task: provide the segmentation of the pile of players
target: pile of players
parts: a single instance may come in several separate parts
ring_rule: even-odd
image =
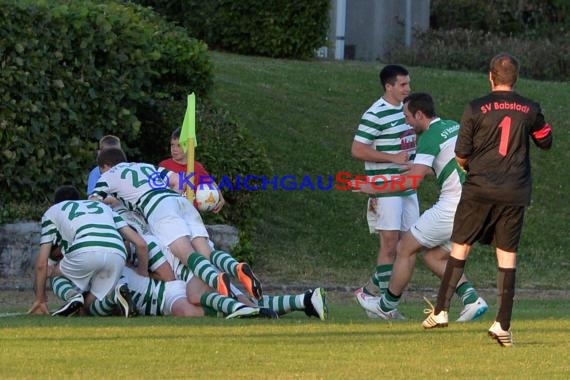
[[[72,186],[62,186],[55,192],[54,205],[43,214],[40,249],[36,264],[34,290],[37,297],[29,312],[33,314],[49,314],[47,305],[46,282],[49,277],[55,294],[66,303],[51,315],[96,315],[103,316],[117,314],[129,317],[136,315],[168,315],[194,317],[209,315],[224,316],[229,319],[239,317],[259,317],[276,318],[280,315],[298,310],[322,320],[326,320],[328,311],[324,288],[318,288],[296,295],[272,296],[264,295],[260,281],[247,263],[236,261],[229,253],[214,249],[200,215],[192,203],[175,190],[179,174],[151,164],[128,162],[117,138],[106,136],[110,146],[101,143],[97,159],[97,167],[100,175],[87,200],[81,200],[79,192]],[[156,188],[157,173],[169,180],[169,187]],[[242,293],[230,280],[237,279],[248,294]]]

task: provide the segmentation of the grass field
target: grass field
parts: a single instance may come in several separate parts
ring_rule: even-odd
[[[495,311],[494,305],[481,321],[464,324],[453,323],[446,329],[426,331],[420,327],[423,305],[417,299],[402,303],[401,310],[411,319],[396,323],[368,319],[357,305],[342,302],[330,304],[330,320],[322,322],[298,312],[276,320],[226,320],[212,318],[192,319],[157,317],[143,317],[127,320],[119,317],[99,318],[0,317],[0,379],[71,378],[163,378],[206,379],[217,378],[332,379],[413,378],[474,378],[567,379],[570,372],[570,321],[570,302],[566,300],[518,300],[515,305],[513,331],[516,347],[504,349],[485,335]]]
[[[396,324],[370,319],[345,295],[331,295],[330,320],[324,322],[306,318],[302,312],[274,320],[241,320],[161,318],[57,318],[6,315],[25,310],[24,306],[7,307],[0,302],[0,379],[45,378],[173,378],[367,379],[378,378],[417,379],[448,378],[567,379],[570,375],[570,300],[516,298],[513,317],[514,349],[502,348],[485,334],[496,312],[493,294],[486,297],[491,308],[482,321],[466,324],[452,324],[446,329],[425,332],[421,327],[424,304],[415,297],[405,298],[400,309],[410,320]],[[266,148],[277,175],[329,175],[342,170],[359,173],[363,166],[350,158],[350,146],[360,114],[380,95],[376,78],[381,65],[374,63],[344,62],[300,62],[212,53],[216,66],[215,101],[229,111],[241,125],[252,130]],[[256,271],[268,283],[341,285],[356,287],[368,276],[374,264],[377,242],[367,231],[364,215],[364,198],[346,191],[275,191],[262,194],[261,213],[253,238]],[[546,154],[534,149],[535,197],[529,210],[522,243],[517,287],[570,289],[568,279],[570,236],[567,232],[569,195],[564,186],[568,181],[570,126],[565,114],[568,84],[524,81],[518,86],[522,93],[541,100],[543,108],[555,131],[555,148]],[[466,101],[489,90],[484,75],[411,68],[413,90],[433,92],[442,117],[458,119]],[[475,248],[466,271],[478,288],[495,288],[495,259],[488,249]],[[419,265],[411,285],[416,288],[437,287],[438,282]],[[419,192],[424,209],[434,200],[436,191],[433,181]],[[450,318],[456,317],[459,309],[456,304]]]

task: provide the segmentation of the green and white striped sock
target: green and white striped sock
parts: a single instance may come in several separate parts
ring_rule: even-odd
[[[208,307],[225,314],[230,314],[234,312],[239,308],[246,305],[231,298],[223,296],[215,292],[205,292],[200,299],[200,304],[203,306]]]
[[[304,300],[305,294],[301,294],[295,296],[291,295],[277,296],[268,296],[264,295],[262,299],[258,302],[260,307],[269,308],[281,315],[287,313],[294,311],[300,311],[305,309],[304,304]]]
[[[380,293],[383,294],[386,292],[391,277],[393,265],[391,264],[386,264],[382,265],[378,265],[376,268],[376,272],[373,277],[373,283],[377,285],[380,289]]]
[[[67,301],[74,296],[80,293],[79,289],[74,285],[72,281],[62,276],[57,276],[52,278],[51,279],[51,286],[54,293],[57,297],[64,301]]]
[[[388,312],[397,308],[398,307],[401,296],[396,296],[391,293],[387,288],[386,290],[382,295],[380,301],[380,307],[384,312]]]
[[[239,262],[229,254],[223,251],[218,250],[211,253],[210,259],[213,264],[219,269],[230,274],[235,278],[237,278],[237,267]]]
[[[456,290],[456,294],[460,297],[463,304],[464,305],[470,304],[476,302],[479,297],[477,292],[469,281],[467,281],[458,286]]]
[[[117,304],[114,296],[114,292],[111,292],[102,300],[95,299],[91,305],[90,304],[89,310],[90,314],[96,316],[111,316]]]
[[[377,296],[381,295],[381,292],[379,287],[377,284],[378,281],[375,279],[375,275],[372,275],[372,276],[368,281],[363,287],[363,292],[368,295],[373,296]]]
[[[201,279],[212,288],[216,289],[218,281],[217,282],[217,277],[219,273],[211,263],[204,257],[197,252],[193,252],[188,259],[188,266],[191,270],[197,277]]]

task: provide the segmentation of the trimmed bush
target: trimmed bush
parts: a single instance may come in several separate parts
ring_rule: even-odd
[[[390,62],[398,62],[412,66],[419,66],[455,70],[488,72],[490,59],[499,52],[506,51],[517,57],[521,63],[521,76],[534,79],[564,81],[570,80],[570,32],[550,39],[545,38],[540,41],[532,39],[516,37],[507,37],[479,31],[460,29],[453,30],[432,30],[417,36],[415,45],[410,48],[399,46],[392,48],[386,56],[386,60]]]
[[[510,36],[543,37],[554,37],[561,33],[570,31],[570,3],[566,0],[525,0],[521,1],[503,0],[431,0],[430,23],[432,28],[437,30],[470,29]]]
[[[330,0],[237,0],[134,0],[140,4],[152,7],[158,12],[185,27],[191,35],[204,40],[212,48],[242,54],[289,58],[311,58],[315,49],[325,44],[328,26]]]
[[[1,99],[0,142],[3,161],[0,184],[3,190],[0,201],[36,201],[47,199],[57,185],[67,181],[84,188],[87,172],[93,166],[97,140],[104,134],[115,134],[122,138],[131,154],[145,155],[137,147],[137,136],[147,125],[137,117],[138,108],[164,97],[170,82],[175,81],[189,91],[206,94],[212,86],[211,63],[206,55],[205,45],[188,37],[183,31],[163,21],[153,13],[140,7],[128,7],[111,2],[65,1],[24,1],[0,0],[0,12],[3,23],[0,33],[0,53],[2,65],[0,72]]]
[[[502,51],[506,51],[516,56],[521,62],[521,75],[528,78],[543,80],[570,80],[570,3],[566,0],[526,0],[515,2],[508,0],[432,0],[430,14],[431,30],[416,36],[415,46],[408,48],[401,46],[393,46],[385,57],[387,61],[400,62],[404,64],[455,70],[478,71],[487,72],[490,58]]]
[[[207,103],[207,98],[212,86],[212,64],[205,44],[189,37],[185,30],[167,22],[150,9],[108,1],[58,0],[43,1],[23,0],[0,0],[0,16],[3,21],[0,33],[0,153],[2,160],[0,206],[0,224],[21,219],[38,219],[49,203],[54,190],[63,183],[72,183],[84,192],[88,172],[94,165],[98,139],[104,134],[114,134],[120,137],[130,160],[157,163],[169,155],[169,141],[172,130],[181,125],[185,110],[187,93],[195,92],[199,101],[197,112],[197,129],[199,144],[196,155],[214,175],[225,175],[231,178],[243,173],[264,173],[270,170],[265,154],[251,136],[231,122],[228,116]],[[248,191],[225,193],[227,205],[215,221],[228,221],[238,226],[246,225],[256,194]]]

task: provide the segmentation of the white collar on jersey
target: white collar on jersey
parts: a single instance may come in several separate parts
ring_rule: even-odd
[[[429,130],[429,128],[432,124],[437,122],[441,120],[441,118],[439,117],[434,118],[429,124],[428,127]]]

